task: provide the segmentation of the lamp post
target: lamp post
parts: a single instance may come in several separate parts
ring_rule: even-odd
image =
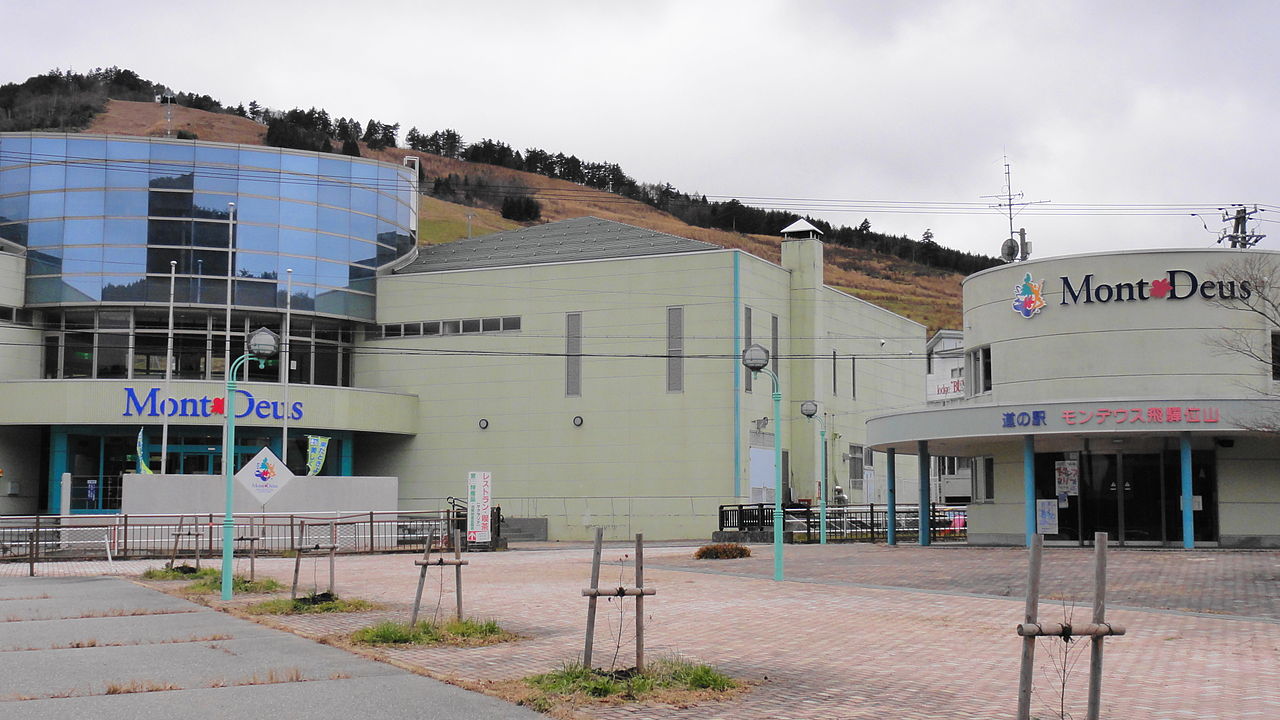
[[[774,555],[774,581],[782,581],[784,577],[783,548],[783,525],[785,521],[782,509],[783,484],[782,479],[781,425],[780,421],[782,396],[778,376],[767,368],[769,361],[769,351],[761,345],[753,344],[742,350],[741,363],[755,375],[762,372],[768,375],[773,381],[774,436],[775,491],[773,515]]]
[[[248,341],[249,351],[234,360],[227,369],[225,403],[226,421],[223,454],[223,465],[225,476],[225,508],[223,522],[221,600],[230,600],[232,596],[233,535],[234,443],[236,373],[247,360],[256,359],[260,368],[264,366],[267,359],[276,355],[279,347],[279,335],[264,327],[250,334]]]
[[[800,408],[802,414],[811,420],[817,420],[820,427],[818,451],[821,456],[819,488],[820,496],[820,544],[827,544],[827,464],[825,419],[817,414],[818,408],[817,402],[811,400],[802,402]]]

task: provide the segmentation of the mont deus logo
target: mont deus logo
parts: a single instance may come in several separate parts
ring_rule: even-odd
[[[1062,283],[1062,298],[1058,305],[1101,304],[1155,300],[1182,300],[1198,297],[1208,300],[1248,300],[1256,291],[1249,281],[1221,280],[1201,280],[1192,271],[1181,269],[1166,270],[1164,277],[1110,283],[1098,282],[1092,272],[1072,280],[1071,276],[1059,276]],[[1043,296],[1044,281],[1036,282],[1028,272],[1022,282],[1014,288],[1013,310],[1029,320],[1047,306]]]
[[[224,397],[212,397],[207,396],[178,398],[172,397],[162,398],[159,394],[159,388],[153,387],[141,396],[135,388],[125,387],[125,404],[123,416],[176,417],[208,417],[227,414]],[[243,418],[253,415],[262,419],[285,419],[285,404],[279,401],[259,400],[246,390],[235,390],[243,399],[243,406],[238,400],[236,418]],[[289,407],[289,420],[300,420],[303,416],[303,402],[292,402]]]

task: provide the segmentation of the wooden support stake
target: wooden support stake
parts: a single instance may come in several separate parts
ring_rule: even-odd
[[[299,584],[300,566],[303,553],[300,542],[295,545],[295,565],[292,582],[291,595],[291,599],[296,600],[298,583]],[[299,522],[299,532],[302,539],[305,540],[305,520]]]
[[[434,528],[430,528],[428,532],[427,540],[422,561],[419,562],[420,568],[420,575],[417,587],[410,623],[411,628],[416,625],[420,607],[422,594],[430,558],[429,558],[434,536]]]
[[[1019,681],[1017,720],[1030,720],[1030,709],[1034,668],[1035,636],[1025,636],[1023,640]],[[1030,551],[1024,624],[1035,624],[1038,614],[1038,601],[1043,537],[1038,533],[1033,533]]]
[[[1108,537],[1107,533],[1095,533],[1095,595],[1093,609],[1093,624],[1105,624],[1107,547]],[[1086,720],[1098,720],[1100,709],[1100,697],[1103,661],[1103,643],[1105,636],[1093,636],[1091,643],[1090,674]]]
[[[598,596],[593,594],[589,598],[586,633],[583,657],[583,666],[589,670],[592,666],[592,654]],[[598,589],[602,547],[603,527],[596,527],[590,587],[591,591]]]
[[[1016,631],[1020,637],[1088,637],[1095,638],[1109,636],[1117,636],[1126,634],[1126,629],[1121,624],[1105,623],[1087,623],[1075,625],[1060,623],[1048,623],[1018,624]]]
[[[453,535],[455,567],[456,616],[459,621],[463,621],[463,601],[462,568],[460,537],[459,530],[455,529]]]
[[[644,594],[636,595],[636,673],[643,673],[644,667]],[[644,588],[643,567],[643,534],[638,532],[635,537],[635,580],[637,588]]]

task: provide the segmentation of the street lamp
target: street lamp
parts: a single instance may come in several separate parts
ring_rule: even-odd
[[[818,415],[818,403],[811,400],[802,402],[800,408],[801,412],[805,417],[819,422],[820,428],[818,449],[821,455],[819,489],[820,487],[820,544],[827,544],[827,459],[825,435],[826,436],[825,419]]]
[[[773,517],[774,552],[774,580],[780,581],[784,580],[783,549],[783,525],[785,521],[782,509],[783,484],[782,479],[781,425],[780,421],[782,396],[778,376],[767,368],[770,359],[769,350],[758,344],[753,344],[742,350],[741,363],[755,375],[762,372],[768,375],[773,381],[774,436],[775,491]]]
[[[221,596],[223,601],[232,599],[233,519],[233,485],[234,473],[233,466],[235,439],[234,433],[235,413],[234,402],[236,387],[236,374],[246,361],[256,358],[260,368],[264,367],[267,359],[276,355],[279,347],[279,336],[268,328],[262,327],[250,334],[248,341],[248,352],[235,359],[227,368],[225,404],[226,424],[223,451],[223,465],[225,476],[225,507],[223,523]]]

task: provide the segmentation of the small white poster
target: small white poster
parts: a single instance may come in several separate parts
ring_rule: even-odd
[[[467,537],[468,542],[489,542],[491,538],[491,487],[492,473],[483,471],[468,472],[468,496]]]
[[[235,474],[235,478],[252,493],[259,505],[265,505],[269,500],[295,477],[280,459],[268,448],[264,447],[242,468]]]
[[[1079,470],[1078,461],[1073,460],[1055,461],[1055,493],[1060,494],[1065,494],[1069,496],[1079,496]]]
[[[1036,499],[1036,517],[1037,533],[1044,535],[1051,535],[1058,534],[1058,505],[1057,499]]]

